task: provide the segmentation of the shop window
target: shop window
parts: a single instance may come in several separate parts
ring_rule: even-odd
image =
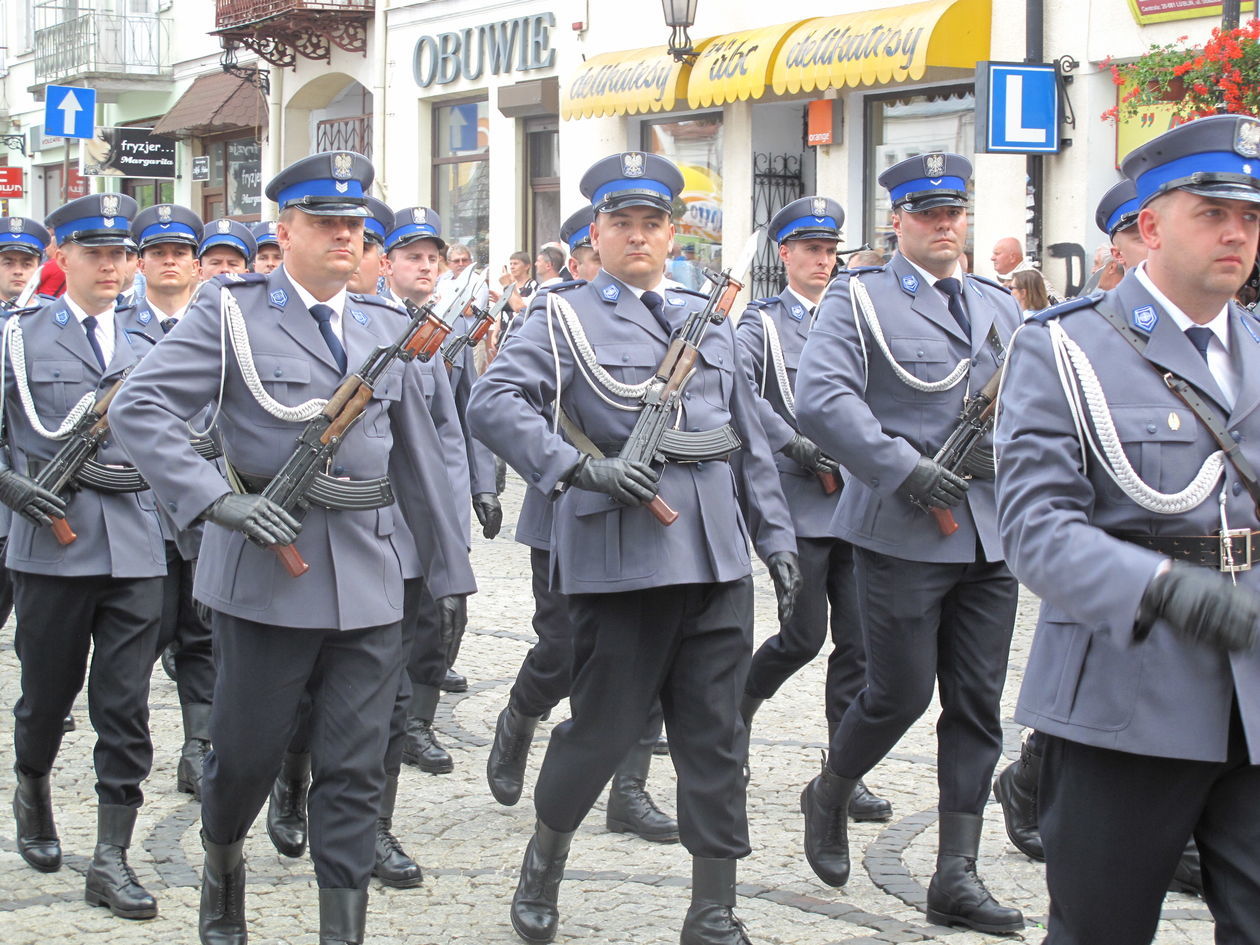
[[[470,246],[475,261],[486,262],[488,257],[489,199],[488,163],[489,155],[488,126],[488,104],[486,100],[446,103],[433,108],[433,204],[442,221],[443,237],[447,243],[459,242]]]
[[[723,125],[721,112],[684,118],[644,122],[642,149],[666,157],[677,164],[683,175],[684,188],[675,205],[676,242],[680,250],[685,246],[695,249],[694,265],[721,270],[722,214],[722,151]],[[698,271],[685,277],[675,273],[679,281],[701,283]]]
[[[132,196],[137,202],[139,209],[143,209],[161,203],[170,203],[174,201],[174,182],[169,180],[127,178],[122,181],[121,188],[122,193]]]
[[[873,249],[889,255],[896,249],[896,241],[891,224],[891,206],[887,191],[878,185],[878,177],[885,169],[905,159],[933,151],[950,151],[973,160],[975,135],[975,100],[973,86],[963,85],[919,91],[867,96],[865,103],[864,211],[867,224],[865,231]],[[974,207],[974,184],[969,184],[969,211]],[[966,251],[972,257],[973,244],[970,229]]]
[[[201,214],[206,221],[226,216],[247,222],[257,221],[261,218],[262,199],[261,145],[255,136],[208,139],[203,142],[203,153],[208,159],[208,179],[202,183]]]
[[[557,241],[563,220],[561,214],[559,168],[559,137],[556,119],[531,119],[526,126],[526,147],[529,201],[527,231],[531,236],[531,242],[522,248],[533,256],[544,243]]]

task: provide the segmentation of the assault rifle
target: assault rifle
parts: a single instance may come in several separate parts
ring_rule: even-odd
[[[992,429],[1002,371],[1000,365],[987,383],[974,395],[965,399],[960,421],[933,459],[942,467],[953,474],[961,475],[968,459],[981,443],[984,437]],[[950,509],[931,507],[927,509],[933,517],[942,536],[953,535],[959,527]]]
[[[387,479],[360,483],[337,479],[323,472],[341,445],[347,431],[362,415],[377,384],[394,361],[431,360],[451,328],[433,313],[432,303],[419,307],[409,300],[403,301],[411,318],[406,330],[393,344],[376,348],[357,371],[341,383],[320,413],[308,421],[298,439],[294,451],[262,491],[262,495],[299,519],[312,502],[342,509],[376,508],[393,503]],[[310,569],[294,545],[270,545],[291,577],[298,577]]]
[[[704,308],[691,312],[672,338],[666,354],[641,398],[643,406],[633,429],[618,455],[627,460],[655,467],[668,460],[697,462],[725,457],[743,445],[729,424],[709,431],[691,433],[669,428],[678,411],[678,403],[684,388],[694,374],[700,343],[709,326],[719,324],[727,317],[738,293],[744,287],[732,274],[743,276],[755,255],[761,231],[757,229],[750,237],[736,266],[719,273],[706,269],[704,274],[712,284]],[[646,506],[661,524],[668,526],[678,519],[678,515],[658,494]]]
[[[497,302],[488,309],[481,309],[471,300],[464,312],[475,318],[468,331],[447,343],[441,351],[446,364],[448,371],[452,370],[457,359],[462,353],[465,347],[478,344],[485,338],[491,327],[497,323],[508,304],[509,294],[503,294]]]

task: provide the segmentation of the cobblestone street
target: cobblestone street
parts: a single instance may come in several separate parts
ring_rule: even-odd
[[[944,942],[959,945],[1004,941],[1041,942],[1047,905],[1042,867],[1016,852],[1004,835],[999,807],[990,803],[982,845],[981,875],[1000,901],[1023,908],[1030,928],[1012,939],[928,925],[922,907],[935,856],[934,712],[919,722],[866,782],[895,806],[891,823],[853,825],[854,876],[843,890],[828,889],[815,878],[803,857],[799,790],[817,772],[826,729],[821,698],[825,662],[817,659],[757,714],[748,807],[754,851],[740,866],[739,914],[756,945],[872,945],[887,942]],[[531,792],[550,727],[567,715],[564,704],[538,729],[524,798],[515,808],[498,806],[485,785],[485,763],[494,722],[531,639],[528,549],[514,542],[511,532],[524,486],[510,475],[503,533],[492,543],[476,537],[473,557],[481,591],[470,602],[470,624],[457,668],[471,681],[468,693],[443,696],[436,727],[455,759],[455,773],[435,777],[404,766],[395,821],[396,834],[425,870],[424,885],[416,890],[388,890],[372,885],[367,941],[416,945],[493,945],[519,942],[508,921],[508,905],[533,819]],[[195,943],[201,855],[197,802],[175,791],[175,774],[182,735],[175,686],[158,667],[154,673],[151,700],[155,758],[129,859],[143,882],[158,898],[160,915],[152,921],[125,921],[84,903],[83,882],[96,834],[91,730],[82,693],[76,707],[78,730],[66,736],[53,778],[53,798],[66,861],[58,873],[44,875],[27,868],[17,853],[11,816],[12,703],[17,699],[19,672],[9,625],[0,646],[0,742],[4,761],[0,768],[0,941],[6,945],[110,941],[111,945]],[[561,896],[560,943],[676,944],[688,900],[689,858],[680,845],[660,846],[605,831],[602,802],[590,815],[574,841]],[[252,942],[312,945],[318,940],[317,890],[309,859],[289,860],[274,853],[260,819],[245,846],[249,875],[247,907]],[[1169,894],[1157,943],[1211,943],[1212,925],[1205,904],[1189,895]],[[1026,596],[1021,606],[1004,702],[1007,759],[1017,756],[1021,730],[1010,719],[1036,616],[1036,602]],[[757,640],[773,631],[774,596],[762,567],[757,574]],[[673,813],[674,776],[667,758],[656,758],[649,784],[659,804]]]

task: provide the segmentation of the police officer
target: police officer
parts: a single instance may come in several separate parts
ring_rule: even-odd
[[[752,302],[738,322],[737,333],[749,378],[758,394],[758,410],[771,447],[776,450],[781,484],[793,517],[803,584],[792,618],[764,642],[753,657],[740,711],[749,728],[755,712],[787,679],[819,653],[829,628],[834,647],[828,660],[825,710],[830,735],[865,682],[865,660],[853,576],[852,545],[828,533],[839,498],[839,465],[797,430],[794,389],[801,352],[818,304],[835,268],[837,243],[845,212],[834,199],[808,195],[786,205],[770,220],[768,233],[778,244],[788,286],[778,296]],[[849,802],[850,815],[858,821],[887,821],[893,813],[889,802],[870,793],[859,778]]]
[[[202,535],[200,523],[188,529],[176,529],[165,516],[167,572],[164,586],[162,623],[158,641],[159,652],[171,646],[184,733],[177,773],[177,788],[198,798],[205,755],[209,748],[209,727],[214,674],[210,627],[192,600],[193,575]],[[139,268],[146,280],[146,292],[136,305],[136,320],[148,335],[159,339],[182,318],[198,282],[195,253],[203,224],[199,216],[187,207],[171,204],[160,204],[141,211],[132,224],[131,234],[138,247]],[[209,421],[208,411],[201,419],[203,432]]]
[[[535,608],[532,624],[538,640],[522,662],[510,692],[508,705],[500,712],[487,765],[487,779],[492,794],[502,805],[516,805],[523,789],[525,769],[536,725],[570,692],[573,662],[573,633],[566,596],[551,584],[552,502],[539,489],[526,490],[515,531],[516,540],[529,546]],[[606,807],[606,826],[611,832],[631,833],[651,842],[676,843],[679,837],[677,822],[659,809],[646,787],[653,750],[662,730],[663,716],[658,701],[652,709],[641,737],[631,748],[613,775]],[[590,229],[595,214],[589,204],[568,217],[561,229],[561,237],[569,247],[569,269],[586,283],[599,277],[600,258],[591,244]]]
[[[259,494],[284,461],[312,408],[297,408],[333,391],[374,349],[397,339],[398,317],[383,304],[344,290],[362,255],[363,193],[374,173],[363,155],[343,151],[315,154],[292,165],[267,184],[266,195],[280,205],[279,235],[287,261],[271,275],[222,276],[203,289],[183,320],[158,346],[151,364],[131,376],[116,402],[116,429],[178,526],[208,521],[197,572],[196,597],[212,608],[217,670],[210,751],[203,780],[202,819],[206,855],[199,925],[204,945],[245,942],[243,841],[271,786],[304,692],[312,698],[311,852],[320,892],[321,945],[362,942],[375,831],[384,781],[382,764],[401,657],[402,578],[393,536],[400,515],[423,546],[435,595],[462,594],[473,590],[443,466],[430,460],[439,450],[414,370],[398,362],[379,380],[360,420],[347,430],[329,475],[363,483],[352,507],[331,498],[310,506],[301,521]],[[242,492],[237,492],[187,445],[184,423],[212,399],[219,403],[218,427]],[[289,577],[268,545],[294,545],[311,569],[306,577]],[[221,343],[225,327],[233,344]]]
[[[1257,631],[1260,603],[1251,564],[1259,523],[1254,466],[1260,459],[1260,324],[1231,300],[1253,266],[1260,229],[1260,120],[1232,115],[1200,119],[1165,133],[1126,156],[1122,171],[1135,183],[1140,209],[1136,225],[1149,254],[1114,290],[1069,302],[1033,318],[1014,344],[996,436],[1002,465],[997,492],[1002,539],[1015,573],[1043,600],[1015,719],[1047,735],[1038,799],[1050,897],[1049,944],[1105,941],[1131,945],[1153,940],[1164,892],[1192,832],[1201,851],[1204,893],[1221,941],[1251,941],[1260,918],[1260,793]],[[1180,379],[1190,386],[1195,407],[1169,390]]]
[[[37,278],[36,274],[50,238],[47,229],[37,221],[29,218],[16,217],[0,217],[0,304],[8,308],[17,300],[32,278]]]
[[[978,391],[997,369],[1020,313],[1006,289],[963,272],[960,264],[967,233],[966,199],[971,163],[956,153],[928,153],[897,163],[878,178],[890,195],[899,250],[884,268],[842,272],[826,291],[798,368],[796,406],[801,431],[850,472],[832,522],[832,534],[854,545],[858,602],[866,640],[867,682],[839,723],[823,771],[803,791],[806,854],[812,868],[827,885],[842,886],[850,875],[845,808],[858,780],[883,757],[930,705],[939,679],[942,711],[937,725],[940,847],[927,899],[928,920],[1000,933],[1023,928],[1021,913],[996,902],[975,873],[983,811],[1002,741],[999,704],[1015,617],[1018,585],[1003,562],[995,527],[992,447],[984,444],[960,470],[945,469],[932,458],[957,425],[965,397]],[[948,535],[925,510],[950,510],[956,528]]]
[[[675,231],[669,213],[683,182],[677,166],[657,155],[629,152],[600,160],[585,173],[580,188],[596,210],[591,235],[604,269],[593,282],[550,290],[530,302],[534,309],[475,386],[468,417],[476,435],[518,471],[532,489],[559,497],[553,511],[552,579],[568,597],[574,644],[571,718],[554,728],[534,793],[538,824],[525,855],[510,917],[519,935],[530,942],[550,942],[558,925],[558,889],[572,836],[617,766],[640,735],[656,698],[662,700],[678,782],[680,840],[693,856],[693,899],[681,932],[684,945],[747,941],[733,914],[736,859],[749,853],[742,768],[747,735],[738,715],[739,688],[751,651],[752,589],[745,531],[730,471],[722,461],[665,465],[661,471],[615,456],[637,417],[635,386],[650,379],[687,314],[705,306],[704,296],[662,286],[664,261]],[[799,582],[790,522],[749,388],[742,377],[733,329],[727,322],[711,328],[700,343],[695,375],[682,396],[681,428],[694,432],[732,424],[746,451],[744,486],[757,495],[756,545],[768,564],[786,617]],[[571,426],[590,442],[582,452],[554,430],[544,411],[557,399]],[[644,507],[659,492],[680,517],[667,529]],[[568,343],[560,319],[576,340]]]
[[[22,668],[21,695],[14,710],[17,788],[14,804],[19,852],[34,869],[51,873],[61,867],[61,850],[50,801],[49,775],[60,745],[63,721],[83,683],[92,651],[87,707],[98,738],[95,753],[98,805],[97,844],[86,877],[85,900],[127,918],[153,918],[157,913],[156,899],[139,884],[126,859],[152,758],[148,719],[149,670],[156,652],[166,560],[153,494],[148,490],[110,493],[82,486],[62,499],[39,488],[32,479],[57,452],[69,426],[152,347],[132,309],[116,305],[136,202],[126,195],[102,194],[75,199],[49,215],[46,222],[57,240],[56,258],[68,281],[63,298],[10,320],[6,327],[7,352],[4,420],[12,466],[0,472],[0,500],[15,511],[6,559],[13,576],[17,619],[15,646]],[[102,443],[97,462],[130,468],[129,458],[112,435]],[[63,514],[76,539],[62,545],[47,525]]]
[[[279,267],[283,260],[283,253],[278,240],[276,225],[276,221],[264,221],[251,225],[250,231],[254,238],[257,247],[253,262],[253,271],[262,274],[269,274]]]
[[[251,231],[245,224],[229,219],[217,219],[206,223],[197,250],[197,258],[201,279],[206,280],[223,273],[243,273],[248,271],[257,249],[257,244]]]

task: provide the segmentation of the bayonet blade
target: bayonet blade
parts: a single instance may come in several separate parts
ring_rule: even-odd
[[[742,281],[750,269],[760,246],[763,229],[758,227],[750,234],[735,263],[729,270],[731,278],[737,281]]]

